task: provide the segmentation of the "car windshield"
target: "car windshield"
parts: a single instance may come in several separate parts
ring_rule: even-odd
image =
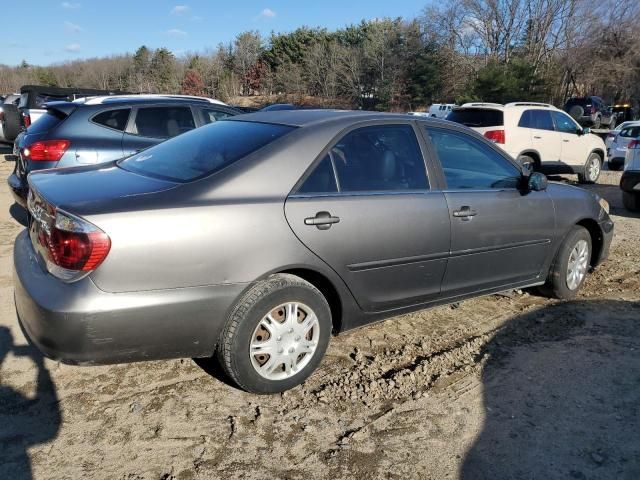
[[[117,163],[121,168],[148,176],[178,182],[190,182],[212,174],[267,145],[293,130],[295,127],[273,124],[226,120],[222,120],[178,136]]]
[[[473,108],[474,109],[457,109],[448,114],[447,119],[448,120],[470,127],[485,127],[502,126],[504,122],[503,112],[498,110]]]

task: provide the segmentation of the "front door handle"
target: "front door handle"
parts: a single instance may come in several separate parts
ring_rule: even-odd
[[[473,217],[477,215],[477,211],[473,210],[468,206],[462,206],[460,209],[453,212],[453,216],[459,218],[466,221],[471,220],[471,217]]]
[[[332,216],[329,212],[322,211],[317,213],[315,217],[309,217],[304,219],[305,225],[314,225],[320,230],[326,230],[330,228],[332,224],[339,223],[341,218]]]
[[[567,139],[563,139],[563,142],[568,143],[571,141]]]
[[[534,139],[542,139],[542,137],[540,136],[533,136]]]

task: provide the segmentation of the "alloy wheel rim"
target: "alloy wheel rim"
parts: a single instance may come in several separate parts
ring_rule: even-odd
[[[597,178],[599,173],[600,167],[600,163],[598,159],[594,158],[589,166],[589,176],[591,181],[595,181]]]
[[[303,370],[313,357],[317,348],[320,334],[320,325],[316,314],[311,308],[304,304],[297,302],[289,302],[280,305],[273,309],[264,316],[258,324],[253,333],[249,349],[249,353],[252,365],[258,374],[267,380],[283,380],[291,377]]]
[[[587,271],[589,256],[589,250],[587,242],[584,240],[579,240],[572,250],[569,257],[566,279],[567,286],[571,291],[575,290],[579,287],[585,276]]]

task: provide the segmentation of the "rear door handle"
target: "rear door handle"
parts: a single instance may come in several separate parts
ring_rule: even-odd
[[[540,136],[533,136],[534,139],[542,139],[542,137]]]
[[[305,225],[314,225],[320,230],[326,230],[330,228],[334,224],[340,222],[340,218],[332,216],[329,212],[323,211],[317,213],[315,217],[309,217],[304,219]]]
[[[571,141],[567,139],[563,139],[563,142],[568,143]]]
[[[477,211],[473,210],[468,206],[462,206],[460,209],[453,212],[453,216],[459,218],[463,220],[471,220],[471,217],[473,217],[477,215]]]

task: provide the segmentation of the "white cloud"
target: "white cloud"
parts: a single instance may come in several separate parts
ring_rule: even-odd
[[[175,5],[171,11],[172,16],[173,15],[181,15],[189,12],[190,11],[190,7],[186,5]]]
[[[62,2],[61,6],[65,9],[75,9],[80,8],[81,4],[79,3],[66,2]]]
[[[73,23],[69,21],[64,21],[64,26],[66,31],[72,33],[79,33],[83,31],[84,31],[84,29],[78,25]]]
[[[168,30],[164,33],[168,36],[177,38],[181,38],[187,36],[187,32],[176,28],[175,28]]]
[[[79,44],[77,43],[73,43],[65,46],[65,51],[73,53],[79,52],[81,48]]]
[[[263,9],[259,16],[259,18],[265,19],[269,19],[277,17],[276,16],[276,12],[270,9],[271,8],[266,8],[264,9]]]

